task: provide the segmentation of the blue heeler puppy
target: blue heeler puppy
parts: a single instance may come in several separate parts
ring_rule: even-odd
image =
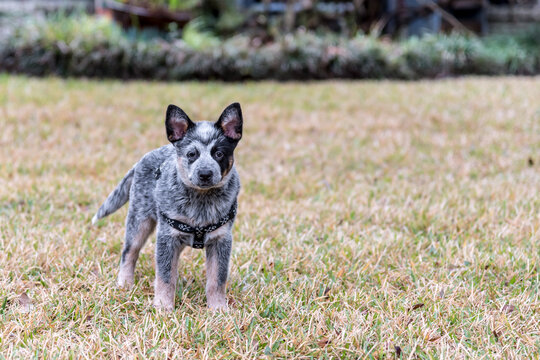
[[[236,213],[237,196],[240,188],[239,176],[234,166],[233,152],[242,136],[243,121],[240,105],[234,102],[224,110],[217,122],[192,122],[182,109],[172,105],[167,108],[165,124],[167,137],[171,144],[156,149],[143,156],[125,176],[99,209],[93,219],[93,223],[117,210],[130,200],[126,224],[125,243],[123,249],[118,277],[118,286],[130,288],[134,283],[134,269],[141,249],[157,224],[155,298],[154,306],[168,310],[174,310],[175,287],[178,275],[178,257],[186,246],[205,248],[207,277],[206,292],[208,306],[213,309],[227,309],[227,300],[225,291],[232,243],[232,228]]]

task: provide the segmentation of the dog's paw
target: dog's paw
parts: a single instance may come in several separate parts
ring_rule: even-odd
[[[225,312],[229,310],[226,298],[223,299],[217,299],[209,300],[208,303],[208,308],[212,311],[216,311]]]
[[[153,302],[153,306],[158,310],[168,312],[172,312],[174,309],[174,303],[172,303],[155,298]]]
[[[118,288],[129,290],[134,287],[134,277],[132,276],[128,276],[121,273],[120,273],[117,280],[117,284]]]

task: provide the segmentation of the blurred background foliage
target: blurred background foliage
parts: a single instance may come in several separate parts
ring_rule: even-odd
[[[347,17],[355,12],[347,12],[349,2],[333,2],[339,6],[332,9],[314,6],[319,2],[281,2],[282,7],[271,7],[277,2],[265,1],[250,11],[238,6],[238,1],[196,0],[105,0],[112,4],[145,9],[155,18],[161,19],[165,26],[146,26],[142,20],[147,13],[127,22],[104,4],[99,16],[78,11],[59,11],[21,16],[10,14],[0,17],[0,70],[42,76],[46,75],[156,79],[160,80],[215,79],[234,81],[250,79],[268,79],[387,78],[412,79],[473,74],[493,75],[512,74],[530,75],[540,73],[540,26],[525,27],[509,33],[497,33],[479,36],[466,28],[454,27],[451,31],[425,32],[418,35],[389,34],[384,28],[389,19],[373,23],[369,31],[363,31],[362,22]],[[183,17],[171,18],[169,12],[180,13]],[[348,16],[338,16],[340,11]]]
[[[127,4],[131,4],[136,6],[140,6],[150,8],[165,8],[170,9],[174,11],[189,10],[193,9],[201,5],[202,1],[200,0],[118,0],[121,2]]]

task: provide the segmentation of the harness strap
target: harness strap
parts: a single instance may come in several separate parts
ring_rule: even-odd
[[[194,233],[194,239],[192,247],[196,249],[200,249],[204,248],[204,237],[206,234],[216,230],[235,218],[237,211],[237,201],[235,200],[228,213],[228,214],[221,218],[218,223],[212,224],[202,227],[195,227],[171,218],[167,217],[163,212],[159,212],[165,222],[170,226],[179,231],[187,233]]]

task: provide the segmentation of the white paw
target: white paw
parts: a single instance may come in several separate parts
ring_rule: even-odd
[[[172,312],[174,309],[174,302],[163,300],[162,299],[154,298],[153,305],[156,309],[168,312]]]
[[[132,274],[131,276],[120,273],[118,276],[117,282],[117,286],[120,288],[129,290],[130,289],[134,286],[134,278]]]
[[[226,298],[222,299],[218,299],[210,300],[208,302],[208,306],[210,310],[215,311],[224,311],[224,312],[228,311],[228,306]]]

